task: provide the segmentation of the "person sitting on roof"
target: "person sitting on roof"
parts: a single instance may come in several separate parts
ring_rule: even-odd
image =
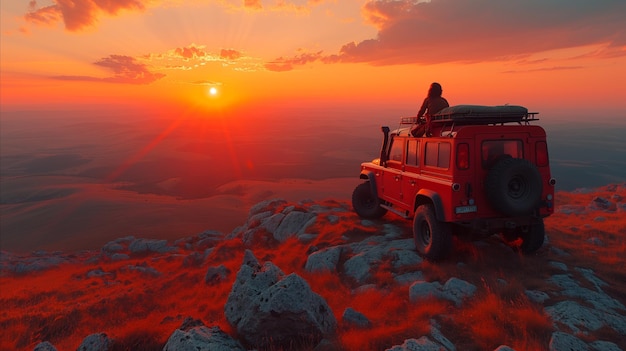
[[[435,114],[444,108],[449,107],[448,101],[442,97],[442,88],[440,84],[434,81],[430,86],[427,96],[424,100],[418,112],[417,117],[419,122],[420,117],[425,117],[426,123],[415,125],[411,130],[411,134],[414,136],[430,135],[430,128],[431,116]]]

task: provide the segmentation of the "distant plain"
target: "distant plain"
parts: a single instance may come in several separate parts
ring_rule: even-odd
[[[309,109],[285,111],[272,115],[217,117],[169,117],[135,114],[114,114],[72,111],[50,113],[36,112],[3,112],[0,131],[0,249],[11,251],[94,249],[115,238],[127,236],[173,239],[212,229],[228,233],[243,222],[251,205],[266,199],[283,198],[290,201],[334,199],[347,200],[357,183],[360,163],[377,157],[381,142],[380,125],[396,126],[398,111],[388,111],[381,120],[369,113]],[[623,138],[626,126],[607,124],[571,124],[548,121],[540,123],[547,129],[552,171],[560,191],[626,181],[626,143]]]

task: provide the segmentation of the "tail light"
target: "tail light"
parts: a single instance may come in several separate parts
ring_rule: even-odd
[[[547,166],[549,162],[548,158],[547,143],[544,141],[540,141],[536,143],[536,150],[535,148],[536,156],[536,165],[539,166]]]
[[[461,143],[457,145],[456,160],[456,162],[457,168],[462,170],[469,169],[469,144],[465,143]]]

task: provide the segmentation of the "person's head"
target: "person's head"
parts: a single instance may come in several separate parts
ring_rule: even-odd
[[[442,94],[442,88],[440,84],[436,82],[433,82],[430,86],[428,93],[428,96],[431,97],[440,97]]]

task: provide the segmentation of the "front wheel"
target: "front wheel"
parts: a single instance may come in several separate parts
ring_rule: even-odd
[[[452,238],[450,224],[437,220],[433,208],[431,204],[421,205],[416,210],[413,223],[413,230],[415,245],[418,252],[427,259],[435,261],[444,258],[450,252],[452,245]]]
[[[352,204],[355,211],[358,215],[364,218],[371,219],[379,218],[386,214],[387,210],[381,207],[379,198],[372,192],[372,189],[369,181],[357,186],[353,192],[352,197]]]

